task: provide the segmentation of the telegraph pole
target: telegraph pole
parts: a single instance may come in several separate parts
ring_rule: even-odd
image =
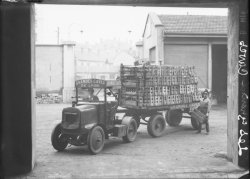
[[[59,39],[60,41],[59,37],[60,39],[60,30],[58,26],[57,29],[57,44],[59,44]]]

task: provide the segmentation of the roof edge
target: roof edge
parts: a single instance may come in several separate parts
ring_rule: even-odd
[[[223,33],[224,34],[220,33],[167,33],[169,34],[164,34],[163,37],[214,37],[223,38],[227,38],[227,34]]]
[[[164,26],[160,20],[157,14],[153,12],[152,12],[148,13],[148,14],[144,28],[143,32],[142,37],[144,37],[145,31],[146,30],[146,26],[148,22],[149,17],[152,19],[154,26]]]

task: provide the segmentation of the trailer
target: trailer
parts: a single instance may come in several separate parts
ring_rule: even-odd
[[[118,109],[116,113],[125,113],[125,116],[131,116],[137,123],[138,128],[140,124],[147,125],[147,132],[153,137],[158,137],[162,135],[166,127],[166,123],[170,126],[178,126],[181,122],[183,118],[191,118],[191,123],[194,129],[198,128],[197,120],[190,115],[194,109],[196,109],[199,105],[201,94],[199,91],[197,86],[198,82],[198,78],[195,72],[194,66],[180,66],[158,65],[153,65],[125,66],[121,64],[120,71],[121,85],[119,101],[119,105],[123,109]],[[186,113],[188,115],[182,115]]]

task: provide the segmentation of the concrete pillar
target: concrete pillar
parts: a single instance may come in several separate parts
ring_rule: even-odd
[[[238,85],[239,83],[238,92],[238,128],[238,165],[247,169],[249,169],[249,134],[250,136],[249,129],[249,49],[248,51],[249,45],[249,34],[248,36],[249,31],[248,24],[249,20],[248,11],[248,0],[242,0],[241,2],[240,0],[239,13],[239,40],[238,45],[239,49],[238,60]]]
[[[156,27],[157,29],[157,36],[156,40],[157,38],[156,49],[156,64],[163,64],[164,62],[164,42],[163,31],[164,27],[160,25]]]
[[[238,86],[239,88],[238,79],[238,55],[239,47],[238,49],[239,31],[239,7],[237,3],[233,3],[229,5],[228,24],[228,64],[227,69],[228,73],[227,80],[227,95],[228,93],[227,102],[227,110],[228,108],[227,115],[228,120],[227,123],[227,152],[228,158],[232,160],[232,162],[236,165],[238,165],[238,119],[237,121],[238,115]]]
[[[75,73],[75,62],[74,43],[67,43],[63,44],[63,102],[68,103],[72,101],[72,98],[70,97],[74,96],[74,91]]]
[[[212,44],[213,43],[209,42],[208,47],[208,83],[207,81],[208,87],[211,91],[212,89]]]
[[[35,160],[35,113],[35,71],[34,48],[35,44],[34,19],[34,8],[32,4],[26,3],[16,3],[2,2],[0,7],[1,29],[1,79],[1,128],[1,162],[3,171],[0,171],[0,179],[4,173],[4,175],[12,175],[23,174],[31,171],[34,166]]]

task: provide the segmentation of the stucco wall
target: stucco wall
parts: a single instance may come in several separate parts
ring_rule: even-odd
[[[143,53],[144,58],[150,59],[149,58],[149,49],[150,49],[157,46],[157,29],[153,26],[151,17],[149,15],[148,19],[147,24],[151,24],[150,35],[146,34],[144,35],[143,40]],[[146,25],[146,27],[145,31],[147,31],[149,27],[149,26]],[[157,47],[156,50],[157,52]]]
[[[36,90],[39,91],[44,91],[42,90],[49,91],[54,91],[54,90],[58,91],[62,88],[63,76],[62,78],[63,70],[62,72],[63,51],[63,47],[60,45],[36,45]]]

